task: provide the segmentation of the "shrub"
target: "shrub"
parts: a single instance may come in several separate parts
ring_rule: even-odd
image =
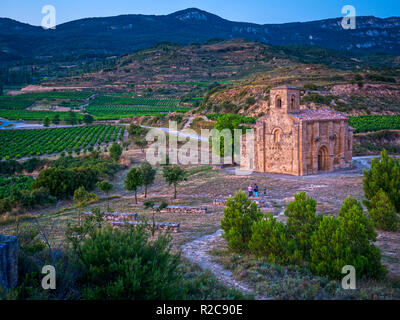
[[[394,206],[384,191],[380,190],[368,203],[368,209],[369,215],[373,222],[376,228],[388,231],[397,231],[399,227],[399,217],[396,211]]]
[[[127,231],[110,228],[95,230],[80,245],[78,249],[79,259],[82,265],[83,275],[79,281],[83,287],[83,298],[87,299],[106,300],[104,299],[117,300],[121,299],[128,300],[132,299],[139,300],[147,299],[156,300],[177,299],[182,298],[182,280],[178,268],[180,261],[179,255],[175,255],[170,252],[169,238],[165,236],[159,236],[154,242],[150,241],[145,230],[132,228]]]
[[[277,221],[270,213],[265,218],[255,222],[252,227],[252,235],[249,244],[250,251],[257,257],[266,257],[268,261],[272,263],[285,264],[290,263],[291,252],[293,251],[294,244],[290,236],[288,228],[282,223]]]
[[[243,191],[238,191],[233,198],[229,198],[227,202],[227,206],[224,210],[224,217],[221,222],[221,226],[224,232],[223,236],[227,242],[230,249],[237,252],[242,252],[248,250],[248,244],[252,235],[252,227],[253,223],[258,221],[262,218],[263,214],[255,203],[252,203]]]
[[[339,219],[331,217],[324,217],[321,221],[317,229],[311,238],[310,261],[310,267],[314,274],[324,276],[328,276],[332,278],[339,278],[343,276],[341,272],[344,266],[350,264],[351,255],[350,248],[346,244],[346,236],[343,229],[341,227]]]
[[[73,194],[73,182],[72,173],[68,170],[64,168],[47,168],[49,169],[42,170],[35,181],[31,186],[36,189],[43,187],[49,190],[50,194],[58,198],[66,198]]]
[[[316,201],[313,199],[307,196],[304,191],[294,195],[295,200],[289,203],[285,211],[285,215],[288,217],[287,224],[288,229],[298,248],[295,253],[298,259],[304,259],[308,260],[309,252],[311,245],[311,237],[313,233],[318,225],[318,218],[316,216]]]
[[[387,151],[383,149],[380,160],[376,159],[373,159],[371,165],[371,169],[369,170],[364,169],[364,174],[363,187],[366,199],[365,203],[367,207],[370,206],[370,201],[380,190],[384,191],[392,203],[395,207],[397,212],[400,212],[400,165],[398,160],[396,160],[392,157],[388,156]]]
[[[116,162],[118,162],[122,154],[123,150],[123,149],[120,144],[114,142],[110,149],[110,157]]]
[[[373,223],[363,211],[361,204],[353,198],[349,197],[344,201],[339,213],[339,217],[340,223],[346,238],[345,239],[347,245],[350,249],[351,255],[351,260],[349,264],[354,266],[357,272],[357,275],[362,276],[364,275],[376,278],[384,276],[385,270],[381,263],[381,255],[379,249],[372,244],[376,241],[376,234]]]

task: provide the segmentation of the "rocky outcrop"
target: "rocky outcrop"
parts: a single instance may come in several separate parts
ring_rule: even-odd
[[[0,286],[4,289],[8,289],[13,288],[17,286],[18,276],[18,241],[16,237],[8,237],[0,234]]]

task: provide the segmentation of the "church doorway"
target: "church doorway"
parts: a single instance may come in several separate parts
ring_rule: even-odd
[[[328,150],[326,146],[324,146],[320,148],[318,155],[318,170],[321,171],[329,171],[329,154]]]

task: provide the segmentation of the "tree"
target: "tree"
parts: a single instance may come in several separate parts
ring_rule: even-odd
[[[174,199],[177,199],[177,187],[179,183],[186,180],[186,171],[179,166],[177,165],[168,165],[163,167],[163,175],[165,179],[169,186],[173,185],[174,187]]]
[[[388,156],[386,150],[382,150],[381,157],[378,161],[375,157],[372,161],[370,170],[364,170],[363,189],[367,199],[365,203],[368,208],[369,202],[380,190],[384,191],[396,209],[396,212],[400,212],[400,165],[398,160],[396,160],[392,157]]]
[[[298,260],[304,259],[308,260],[308,256],[311,244],[311,237],[318,225],[318,219],[316,216],[316,201],[313,199],[307,196],[305,192],[301,192],[294,195],[295,200],[289,203],[285,211],[285,215],[288,217],[287,226],[295,242],[298,249],[294,254]]]
[[[339,220],[345,234],[346,245],[350,248],[352,260],[349,264],[354,266],[359,276],[366,275],[377,278],[383,277],[385,269],[381,263],[381,255],[379,249],[374,246],[373,244],[376,240],[377,235],[374,229],[373,223],[364,212],[360,202],[353,198],[349,197],[344,201],[339,213]]]
[[[149,186],[153,184],[155,179],[156,171],[151,165],[151,164],[146,161],[141,164],[141,167],[143,179],[143,184],[145,188],[145,198],[147,198],[147,191]]]
[[[215,146],[220,144],[220,148],[219,153],[220,157],[225,157],[225,149],[232,149],[232,160],[234,157],[234,130],[240,128],[241,119],[238,115],[234,114],[225,114],[219,117],[218,116],[214,129],[221,131],[226,129],[230,130],[232,137],[231,141],[225,141],[224,137],[220,137],[220,141],[213,139],[213,148],[215,154],[216,152]]]
[[[113,162],[118,162],[122,154],[123,150],[120,144],[116,143],[113,143],[110,149],[110,157],[115,161]]]
[[[92,115],[88,114],[85,114],[83,117],[83,122],[87,125],[91,124],[92,122],[93,124],[94,119]]]
[[[394,206],[385,192],[381,189],[368,203],[368,209],[369,215],[374,224],[376,228],[388,231],[397,231],[399,228],[400,220],[398,215]]]
[[[224,217],[221,222],[221,226],[224,232],[223,236],[227,242],[230,249],[237,252],[245,252],[248,248],[248,244],[252,236],[252,228],[253,224],[261,219],[263,215],[257,205],[249,199],[243,191],[238,191],[233,198],[229,198],[227,202],[227,206],[224,210]]]
[[[73,177],[71,172],[65,168],[61,168],[53,167],[54,168],[43,169],[39,174],[37,178],[32,185],[33,190],[34,189],[42,187],[48,189],[51,195],[57,197],[58,199],[63,198],[67,198],[72,195],[74,190]]]
[[[82,298],[89,300],[113,300],[124,299],[147,300],[182,299],[185,295],[185,288],[180,270],[181,259],[180,255],[171,253],[170,238],[161,234],[156,240],[150,240],[147,232],[141,228],[132,227],[127,230],[120,230],[109,227],[91,231],[79,245],[77,252],[82,271],[80,274],[79,283],[83,284]]]
[[[113,185],[110,183],[106,181],[100,181],[97,183],[97,187],[104,193],[108,196],[108,193],[113,189]],[[107,202],[107,208],[108,212],[110,211],[109,202],[108,200]]]
[[[68,111],[67,116],[65,120],[67,124],[74,125],[78,123],[78,120],[75,112],[71,111]]]
[[[45,117],[43,122],[43,126],[45,127],[49,127],[50,123],[50,119],[47,117]]]
[[[131,124],[128,129],[129,135],[132,137],[137,136],[139,137],[145,134],[148,130],[149,129],[143,128],[140,126],[135,124]]]
[[[148,144],[147,140],[144,139],[139,137],[135,137],[134,141],[135,145],[141,149],[142,153],[144,153],[144,150]]]
[[[52,120],[52,122],[54,125],[58,125],[60,122],[60,118],[59,114],[55,114]]]
[[[291,262],[290,259],[294,245],[295,247],[294,240],[292,240],[288,229],[285,224],[277,221],[271,214],[267,214],[264,218],[253,223],[252,228],[252,234],[249,243],[249,250],[257,257],[266,257],[269,262],[276,264],[287,264]]]
[[[310,260],[310,267],[313,272],[314,273],[321,276],[328,276],[331,278],[338,278],[343,277],[342,272],[343,267],[352,263],[352,259],[351,248],[346,243],[346,235],[344,230],[341,226],[340,220],[333,217],[323,217],[315,232],[311,237]]]
[[[135,203],[137,204],[137,188],[143,185],[143,180],[142,171],[138,166],[131,168],[127,175],[125,182],[125,186],[126,190],[134,191],[135,193]]]
[[[152,216],[152,236],[154,236],[155,232],[155,216],[156,212],[159,213],[164,209],[168,207],[168,203],[164,201],[162,201],[160,205],[155,206],[155,202],[152,200],[148,200],[143,203],[145,208],[147,209],[151,208],[153,213]]]
[[[81,224],[82,218],[81,219],[82,213],[82,211],[84,206],[86,206],[89,201],[96,198],[96,196],[94,193],[90,193],[86,191],[86,189],[82,186],[75,190],[73,198],[79,208],[79,221]]]

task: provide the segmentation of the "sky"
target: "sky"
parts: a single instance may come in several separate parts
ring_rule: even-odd
[[[380,17],[400,16],[400,0],[266,0],[203,0],[199,1],[183,0],[0,0],[0,17],[5,17],[34,25],[40,25],[43,16],[42,7],[46,5],[53,5],[56,10],[56,25],[81,18],[113,16],[123,14],[149,14],[162,15],[188,8],[195,7],[215,14],[232,21],[251,22],[260,24],[294,22],[302,22],[344,16],[341,12],[342,6],[351,5],[355,7],[357,16],[372,15]]]

